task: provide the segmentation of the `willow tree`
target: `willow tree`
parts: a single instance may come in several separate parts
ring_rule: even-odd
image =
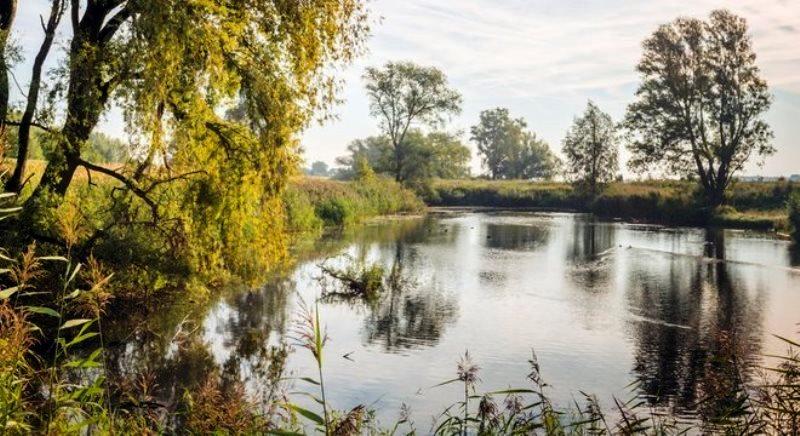
[[[565,173],[569,179],[583,188],[587,189],[592,196],[596,195],[600,186],[613,180],[619,170],[618,155],[618,137],[615,124],[611,117],[590,101],[582,116],[576,117],[571,127],[563,141],[562,151],[566,158],[566,169]]]
[[[725,10],[715,10],[706,21],[689,18],[681,18],[662,26],[643,43],[644,53],[637,67],[643,79],[636,93],[636,101],[630,105],[624,123],[633,135],[629,145],[631,154],[630,167],[635,170],[659,168],[682,175],[695,175],[702,185],[709,206],[716,207],[724,202],[726,191],[735,175],[751,158],[775,153],[771,143],[772,132],[762,117],[772,102],[767,84],[760,74],[745,20]]]
[[[366,69],[364,76],[367,91],[370,101],[370,114],[379,119],[381,129],[391,142],[395,163],[395,179],[402,182],[407,171],[404,165],[407,160],[406,136],[412,127],[423,125],[432,126],[440,125],[446,116],[460,113],[462,100],[460,93],[449,87],[445,74],[437,68],[420,66],[410,62],[389,62],[381,68],[371,67]]]
[[[50,84],[51,90],[63,89],[63,124],[53,131],[57,141],[41,180],[25,207],[36,217],[47,217],[43,212],[61,204],[78,168],[101,174],[118,185],[115,193],[122,191],[147,210],[149,222],[175,218],[201,242],[220,247],[238,243],[244,249],[260,244],[274,250],[261,229],[280,226],[278,193],[296,164],[297,134],[318,114],[332,103],[338,82],[332,74],[332,64],[348,63],[359,52],[368,29],[366,9],[360,0],[315,0],[293,1],[267,0],[72,0],[67,13],[72,29],[64,67],[57,76],[63,83]],[[116,170],[87,161],[83,148],[94,128],[114,103],[122,108],[127,129],[140,145],[136,160]],[[236,105],[240,117],[222,116]]]

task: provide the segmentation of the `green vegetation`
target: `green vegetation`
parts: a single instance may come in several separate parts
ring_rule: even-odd
[[[792,232],[792,235],[795,241],[796,242],[800,243],[800,192],[794,192],[790,197],[787,203],[789,220]]]
[[[600,109],[590,100],[583,115],[575,119],[572,126],[563,141],[563,146],[562,150],[566,156],[566,165],[570,170],[565,176],[580,189],[586,191],[594,198],[600,191],[603,186],[616,178],[619,170],[618,153],[618,136],[615,125],[611,117]]]
[[[527,131],[527,124],[522,118],[514,119],[510,117],[508,109],[503,108],[481,111],[479,123],[471,128],[471,138],[477,144],[483,163],[488,169],[492,179],[550,179],[555,175],[560,164],[558,158],[551,152],[548,144],[536,137],[535,133]]]
[[[419,125],[436,126],[441,124],[446,116],[460,113],[462,101],[460,93],[450,88],[444,73],[435,67],[423,67],[410,62],[389,62],[381,68],[371,67],[367,69],[364,75],[367,93],[370,100],[370,113],[379,120],[379,125],[391,148],[393,162],[391,169],[397,181],[406,181],[414,165],[418,163],[416,159],[412,160],[409,155],[416,152],[408,148],[417,145],[406,140],[409,130]]]
[[[643,44],[644,52],[637,68],[643,80],[636,93],[636,99],[629,107],[623,124],[632,135],[627,147],[633,155],[627,165],[636,170],[664,169],[670,174],[696,177],[702,187],[705,205],[712,209],[725,203],[726,195],[736,176],[750,158],[767,156],[775,152],[771,143],[772,131],[762,117],[773,101],[766,82],[761,76],[745,20],[726,10],[714,10],[707,21],[693,18],[681,18],[660,27]]]
[[[136,434],[186,432],[194,434],[214,432],[235,433],[305,433],[312,429],[327,434],[377,434],[416,433],[416,426],[404,408],[395,423],[387,428],[374,419],[374,411],[363,405],[340,411],[328,398],[325,379],[325,348],[328,340],[318,305],[305,308],[292,333],[296,345],[281,344],[271,347],[265,356],[264,398],[249,400],[240,381],[226,380],[214,371],[202,377],[200,384],[182,389],[170,414],[153,413],[162,406],[150,394],[153,381],[130,374],[128,379],[107,378],[105,334],[101,319],[111,296],[106,289],[112,278],[93,258],[83,265],[68,258],[37,255],[33,246],[21,254],[6,253],[3,277],[7,285],[0,289],[0,427],[7,434],[47,433],[52,434]],[[650,408],[635,394],[628,400],[614,399],[614,411],[605,411],[596,397],[585,393],[573,406],[557,405],[550,400],[547,383],[534,353],[529,361],[530,369],[525,385],[487,392],[479,391],[480,369],[467,352],[456,366],[455,377],[432,388],[456,383],[463,386],[463,396],[439,413],[431,428],[433,433],[443,435],[536,432],[549,435],[625,434],[750,433],[789,434],[800,425],[800,412],[796,407],[800,366],[800,357],[792,348],[800,344],[784,338],[789,349],[758,383],[745,383],[737,377],[746,371],[735,358],[714,360],[713,378],[721,374],[743,383],[720,384],[716,394],[697,402],[703,418],[699,423],[683,422]],[[310,351],[316,363],[316,374],[295,379],[304,387],[285,390],[292,379],[286,375],[286,357],[294,347]],[[39,358],[32,352],[35,338],[44,338],[57,345],[51,357]],[[374,266],[362,269],[365,283],[378,284],[384,271]],[[44,291],[57,297],[57,310],[36,305]],[[193,353],[192,343],[178,344],[178,353]]]
[[[311,164],[311,166],[305,170],[306,175],[312,176],[323,177],[327,177],[331,175],[331,171],[329,167],[325,162],[320,161],[316,161]]]
[[[761,183],[736,183],[730,193],[727,207],[719,208],[711,215],[703,207],[702,195],[696,192],[696,184],[688,181],[614,182],[595,198],[588,197],[581,191],[566,183],[544,183],[524,181],[454,180],[435,180],[425,198],[426,202],[435,206],[497,207],[526,208],[592,212],[602,217],[640,220],[659,223],[681,225],[697,225],[714,224],[738,228],[786,230],[788,224],[784,205],[792,192],[798,189],[791,182]]]
[[[312,427],[327,434],[416,432],[406,416],[390,428],[382,428],[365,405],[338,411],[326,398],[323,357],[326,340],[318,307],[308,309],[295,332],[298,345],[314,354],[317,375],[300,379],[314,387],[297,395],[288,393],[285,363],[292,346],[283,343],[266,348],[266,338],[254,339],[248,356],[262,363],[258,402],[247,397],[242,379],[225,377],[196,337],[180,330],[163,345],[176,349],[172,369],[202,374],[188,384],[174,387],[172,404],[156,404],[151,392],[157,382],[145,372],[111,376],[106,341],[114,324],[213,296],[216,285],[234,280],[253,287],[287,258],[288,243],[329,226],[347,226],[377,215],[419,212],[425,205],[407,186],[416,187],[433,205],[548,208],[592,212],[604,216],[683,224],[707,223],[756,228],[800,228],[800,198],[792,184],[736,184],[733,178],[751,156],[772,154],[769,128],[760,118],[771,102],[765,82],[760,78],[744,20],[719,10],[707,21],[681,19],[659,29],[645,44],[645,53],[638,67],[644,79],[624,123],[632,135],[633,168],[666,168],[669,174],[699,177],[701,192],[693,182],[608,183],[616,169],[608,118],[589,107],[589,127],[603,126],[604,139],[593,138],[588,148],[606,147],[601,159],[578,140],[588,128],[579,121],[566,140],[571,167],[580,167],[592,187],[590,196],[569,184],[519,181],[440,180],[428,186],[429,179],[467,177],[469,151],[456,136],[438,131],[446,117],[461,112],[462,98],[439,69],[395,61],[364,72],[371,111],[383,135],[354,142],[342,163],[349,182],[315,178],[291,178],[299,169],[300,132],[336,103],[337,73],[362,52],[370,23],[362,0],[263,1],[185,0],[51,0],[49,15],[42,18],[43,39],[33,63],[22,112],[10,110],[9,77],[20,54],[9,38],[18,0],[0,1],[0,146],[3,159],[0,180],[6,188],[0,197],[0,432],[5,434],[300,433]],[[574,409],[560,409],[550,402],[534,355],[527,387],[478,394],[478,369],[465,354],[451,383],[463,383],[464,396],[440,414],[433,430],[439,434],[542,432],[546,434],[669,433],[681,426],[631,402],[616,402],[619,418],[604,415],[593,396]],[[493,179],[551,179],[559,164],[549,147],[504,109],[485,110],[471,132]],[[723,432],[797,432],[798,357],[790,352],[769,382],[727,396],[735,404],[712,417]],[[375,264],[325,271],[368,300],[397,276]],[[120,108],[134,144],[127,144],[96,131],[97,124],[114,107]],[[65,57],[49,75],[43,72],[56,35],[65,35]],[[326,164],[312,164],[314,174],[330,175]],[[310,398],[312,407],[300,406],[297,397]],[[501,410],[494,399],[503,397],[507,406]],[[609,185],[599,194],[597,183]]]
[[[359,160],[364,159],[374,172],[389,175],[401,174],[401,179],[410,185],[419,184],[431,178],[461,178],[469,175],[470,150],[460,142],[457,136],[442,132],[432,132],[426,135],[418,129],[412,129],[407,132],[402,146],[403,152],[398,170],[398,162],[389,137],[385,136],[370,137],[353,141],[348,147],[348,155],[337,158],[337,164],[341,165],[337,178],[347,180],[357,177]]]
[[[421,212],[425,205],[416,195],[393,180],[380,176],[372,175],[349,182],[315,178],[299,178],[290,183],[283,195],[286,208],[288,228],[295,232],[315,232],[326,226],[337,226],[350,225],[372,216]]]

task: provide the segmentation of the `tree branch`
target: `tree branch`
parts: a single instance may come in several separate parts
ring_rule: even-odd
[[[135,181],[111,169],[97,165],[82,159],[79,159],[78,164],[88,169],[111,177],[121,182],[133,193],[148,205],[151,209],[154,221],[158,220],[158,206],[148,195],[148,191],[143,190]]]
[[[54,133],[55,129],[48,126],[42,124],[38,122],[32,121],[30,124],[31,126],[36,127],[49,133]],[[5,122],[7,125],[19,127],[22,123],[19,121],[6,120]]]
[[[99,40],[104,44],[110,41],[119,29],[132,15],[131,7],[125,6],[107,22],[105,26],[101,30],[99,36]],[[115,8],[118,5],[114,5]]]

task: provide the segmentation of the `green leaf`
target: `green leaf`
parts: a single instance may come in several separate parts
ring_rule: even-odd
[[[54,310],[50,308],[38,306],[27,306],[26,308],[29,312],[41,314],[59,318],[62,316]]]
[[[67,283],[71,283],[74,279],[80,270],[82,265],[81,263],[78,263],[72,272],[69,278],[68,277]]]
[[[306,418],[314,422],[319,425],[325,425],[324,419],[317,414],[294,404],[288,404],[288,407],[301,415]]]
[[[92,321],[91,319],[72,319],[67,321],[59,328],[62,329],[68,329],[74,327],[79,326]]]
[[[95,332],[92,332],[83,334],[80,335],[75,337],[74,339],[64,346],[64,348],[69,348],[86,340],[99,335],[100,334]]]
[[[19,290],[19,289],[18,285],[14,287],[8,288],[4,290],[0,291],[0,300],[5,300],[9,298]]]
[[[308,377],[300,377],[299,380],[305,381],[307,382],[318,386],[320,383],[312,378]]]
[[[64,257],[60,256],[44,256],[42,257],[38,257],[37,260],[44,261],[59,261],[66,262],[69,260]]]
[[[455,379],[448,380],[437,384],[430,387],[433,388],[438,387],[450,384],[455,382],[459,382],[461,380],[458,378],[453,378]]]

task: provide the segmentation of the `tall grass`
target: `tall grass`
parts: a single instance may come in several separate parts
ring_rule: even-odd
[[[699,399],[696,405],[702,412],[700,422],[681,420],[649,407],[647,401],[639,395],[639,385],[630,384],[628,399],[612,398],[613,408],[604,410],[596,396],[585,393],[571,405],[557,406],[550,398],[542,369],[534,352],[528,361],[530,370],[525,385],[496,391],[480,392],[480,367],[467,352],[455,364],[455,378],[440,383],[432,388],[458,383],[463,387],[462,396],[436,415],[428,433],[439,435],[453,435],[538,434],[558,436],[565,435],[623,435],[642,434],[665,435],[698,434],[797,434],[800,429],[800,356],[797,352],[800,344],[787,338],[780,338],[787,346],[787,354],[772,357],[779,363],[764,368],[762,381],[730,392],[726,390],[731,383],[726,378],[735,377],[744,370],[733,360],[721,357],[734,365],[730,370],[719,374],[717,380],[711,380],[710,392],[721,390],[719,398],[712,395]],[[301,318],[297,344],[313,354],[318,370],[319,379],[305,378],[301,379],[318,388],[322,397],[303,392],[296,395],[310,396],[321,409],[320,413],[290,403],[286,406],[296,412],[321,432],[328,434],[415,434],[414,422],[409,419],[409,410],[404,406],[399,418],[392,427],[382,428],[372,417],[372,413],[361,405],[348,412],[333,412],[325,395],[323,373],[323,351],[328,338],[322,326],[319,306],[310,310],[306,308]]]
[[[341,226],[353,224],[371,216],[420,212],[424,207],[422,201],[412,192],[389,178],[378,176],[372,176],[348,182],[307,177],[294,180],[288,187],[283,197],[288,221],[288,227],[296,232],[317,231],[325,226]]]
[[[704,225],[708,224],[753,229],[786,229],[787,222],[784,204],[796,188],[791,182],[757,183],[736,183],[729,192],[727,206],[721,210],[710,211],[704,207],[695,182],[665,180],[645,182],[611,182],[603,192],[595,197],[586,196],[568,184],[535,182],[519,180],[498,181],[482,180],[436,180],[425,193],[425,199],[429,204],[439,206],[501,207],[590,212],[603,217],[639,220],[680,225]]]

